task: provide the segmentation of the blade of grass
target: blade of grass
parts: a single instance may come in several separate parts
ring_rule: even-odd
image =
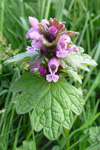
[[[18,127],[16,133],[14,142],[13,147],[13,149],[11,150],[15,150],[17,146],[18,137],[21,124],[22,120],[22,116],[21,119],[20,119]]]
[[[48,19],[50,10],[51,2],[51,0],[48,0],[47,3],[46,11],[45,15],[45,19]]]
[[[26,32],[27,30],[26,29],[20,21],[12,14],[11,10],[7,7],[6,8],[14,20],[18,23],[20,27],[24,29]]]
[[[99,72],[94,82],[89,90],[85,99],[85,105],[88,100],[90,95],[91,95],[92,91],[94,91],[95,88],[99,85],[100,81],[100,72]],[[75,115],[73,123],[74,124],[76,120],[78,117],[79,116]]]
[[[90,71],[87,75],[82,85],[82,88],[84,88],[89,80],[92,73],[94,69],[95,68],[91,67]],[[99,41],[98,48],[96,50],[95,57],[94,55],[94,60],[97,62],[99,58],[100,54],[100,43]]]
[[[65,0],[56,0],[56,4],[55,2],[56,8],[56,14],[55,15],[58,20],[59,18],[59,21],[62,21],[63,12],[65,4]]]
[[[41,13],[41,21],[44,17],[44,13],[45,9],[46,0],[43,0]]]
[[[88,139],[89,135],[88,133],[87,135],[86,135],[80,139],[75,143],[71,145],[71,146],[66,149],[68,150],[72,150],[72,148],[73,148],[78,144],[83,142]]]
[[[89,16],[89,12],[87,12],[86,16],[86,20],[83,30],[81,34],[80,39],[78,43],[78,45],[80,45],[84,35],[87,27],[88,25]]]
[[[85,99],[85,103],[86,103],[88,99],[92,92],[92,90],[93,92],[95,88],[99,85],[100,81],[100,71],[97,76],[89,90],[87,95]]]
[[[1,3],[1,21],[0,21],[1,23],[0,26],[1,24],[0,28],[1,38],[2,40],[3,28],[4,18],[4,14],[5,4],[5,0],[2,0]]]
[[[66,138],[62,145],[60,149],[58,150],[62,150],[66,144],[68,140],[69,141],[71,138],[72,137],[77,133],[80,131],[84,130],[86,128],[94,122],[100,115],[100,113],[96,114],[93,118],[92,116],[92,119],[91,119],[87,122],[84,124],[79,128],[72,132],[67,139]]]

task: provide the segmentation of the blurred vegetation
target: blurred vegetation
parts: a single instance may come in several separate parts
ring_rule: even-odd
[[[18,150],[22,150],[26,143],[33,141],[33,133],[31,128],[31,124],[29,118],[29,114],[21,115],[16,114],[14,96],[15,98],[16,93],[12,93],[10,90],[11,85],[14,83],[19,76],[21,72],[19,68],[15,69],[11,66],[5,66],[3,63],[6,58],[13,56],[17,53],[26,51],[26,47],[28,42],[25,35],[29,28],[31,27],[29,23],[28,18],[30,16],[36,17],[40,22],[43,18],[47,19],[55,17],[61,21],[66,21],[66,27],[68,30],[79,31],[80,33],[79,35],[72,37],[74,43],[83,47],[84,47],[86,53],[90,55],[95,59],[98,64],[96,68],[91,67],[88,73],[81,71],[82,76],[84,77],[82,87],[86,104],[85,105],[83,112],[80,116],[75,116],[72,128],[66,134],[64,133],[55,141],[50,141],[45,138],[42,132],[36,133],[35,134],[37,149],[38,150],[96,150],[100,149],[100,142],[95,142],[91,144],[88,140],[92,138],[90,132],[85,132],[85,127],[89,131],[93,127],[97,127],[92,129],[92,135],[96,134],[98,137],[97,126],[100,126],[100,90],[100,0],[1,0],[0,3],[0,150],[16,150],[16,146],[17,147],[22,147],[17,149]]]

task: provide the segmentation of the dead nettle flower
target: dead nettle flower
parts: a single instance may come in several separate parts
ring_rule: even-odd
[[[64,58],[67,57],[68,53],[74,52],[78,52],[79,51],[77,46],[72,43],[71,40],[70,36],[73,35],[78,34],[78,32],[68,31],[67,30],[65,27],[64,22],[60,22],[55,18],[48,21],[44,19],[43,19],[41,23],[39,23],[37,19],[32,17],[29,17],[29,21],[32,26],[32,28],[27,32],[26,36],[27,40],[29,37],[31,40],[31,46],[27,46],[27,52],[28,50],[31,54],[32,53],[36,50],[38,50],[38,52],[46,58],[46,61],[42,60],[37,60],[36,62],[30,63],[30,71],[34,74],[36,67],[41,76],[45,76],[46,80],[49,82],[57,82],[59,79],[59,73],[57,73],[59,65],[61,65],[59,60]],[[56,73],[58,74],[55,74]]]
[[[66,50],[68,43],[72,42],[71,41],[70,37],[67,35],[62,35],[57,43],[57,47],[56,56],[59,58],[63,58],[67,56],[67,51]]]
[[[57,82],[59,80],[59,76],[54,74],[57,72],[59,65],[58,59],[57,61],[54,57],[53,59],[51,59],[48,63],[49,72],[52,74],[47,74],[46,76],[46,80],[49,82],[54,81],[52,82]]]

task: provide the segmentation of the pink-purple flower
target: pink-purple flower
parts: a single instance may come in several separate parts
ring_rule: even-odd
[[[35,50],[38,50],[40,56],[36,58],[40,58],[36,62],[30,63],[30,72],[34,73],[37,70],[41,76],[44,76],[48,82],[57,82],[59,79],[59,75],[61,71],[62,68],[61,67],[63,65],[59,64],[61,61],[58,60],[65,58],[68,54],[72,52],[77,52],[79,51],[77,46],[72,44],[70,36],[76,34],[76,32],[66,30],[64,23],[59,22],[56,18],[52,19],[51,19],[48,21],[45,19],[42,20],[40,24],[36,18],[32,17],[29,17],[29,21],[32,26],[30,30],[27,32],[26,36],[27,40],[29,37],[31,40],[30,46],[27,46],[26,50],[31,53],[34,53]],[[59,73],[58,71],[58,67],[59,67]]]
[[[42,49],[40,48],[44,45],[43,44],[40,34],[38,32],[34,32],[30,34],[30,37],[34,40],[32,40],[31,44],[34,48],[35,49]]]
[[[66,49],[70,52],[79,52],[78,47],[75,45],[73,45],[69,48]]]
[[[30,35],[32,33],[35,31],[36,31],[41,34],[41,32],[38,26],[38,20],[37,19],[33,17],[29,17],[29,21],[32,26],[33,26],[26,34],[26,38],[31,38]]]
[[[59,62],[54,58],[52,59],[48,62],[48,66],[50,74],[47,74],[46,76],[46,80],[49,82],[53,82],[51,81],[56,82],[59,80],[59,76],[54,74],[57,72],[59,66]]]
[[[37,19],[33,17],[29,17],[29,21],[30,23],[33,27],[27,32],[26,37],[27,38],[31,38],[31,33],[35,32],[34,31],[40,34],[42,34],[38,25],[39,23]],[[41,23],[43,25],[46,27],[46,24],[49,22],[45,19],[43,19]]]
[[[68,35],[64,35],[62,36],[61,36],[57,44],[57,48],[56,55],[58,58],[63,58],[67,56],[67,51],[66,51],[68,43],[72,42],[71,41],[70,37]]]

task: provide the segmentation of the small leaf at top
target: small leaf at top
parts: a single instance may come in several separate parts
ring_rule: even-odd
[[[68,54],[66,58],[63,59],[63,60],[65,63],[66,64],[76,70],[78,68],[86,71],[90,71],[88,67],[86,66],[95,66],[98,64],[94,61],[96,60],[93,60],[90,56],[86,54],[81,54],[80,52],[74,53],[76,52],[72,52]]]

